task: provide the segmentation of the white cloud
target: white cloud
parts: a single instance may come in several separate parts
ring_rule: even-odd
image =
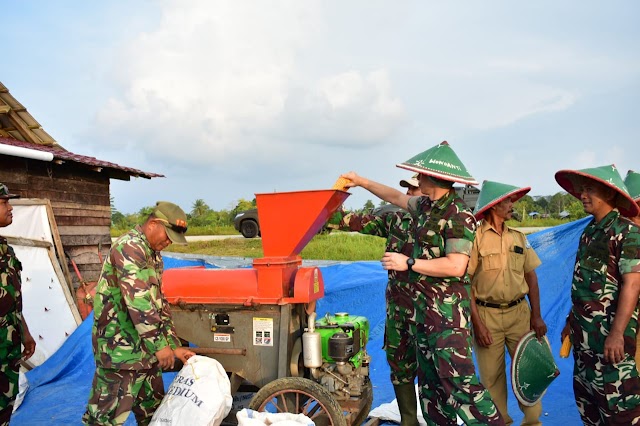
[[[369,146],[386,142],[393,133],[404,120],[405,112],[401,101],[393,96],[390,82],[386,71],[377,71],[364,75],[355,71],[349,71],[320,80],[312,90],[301,88],[290,93],[284,112],[283,129],[297,134],[312,142],[326,145],[355,146]]]
[[[391,184],[405,175],[393,165],[447,139],[476,178],[532,186],[534,195],[558,191],[553,174],[561,168],[581,168],[614,163],[623,171],[636,167],[638,125],[633,111],[638,92],[637,3],[629,0],[606,10],[591,2],[502,2],[461,7],[454,3],[413,1],[399,3],[331,0],[248,2],[207,0],[139,2],[96,2],[54,16],[42,7],[23,14],[7,9],[9,33],[19,33],[38,21],[37,30],[22,38],[23,44],[7,46],[9,56],[17,59],[3,69],[4,82],[55,138],[71,151],[164,175],[168,178],[114,185],[116,198],[128,197],[124,211],[131,211],[149,195],[180,194],[188,202],[201,197],[218,208],[239,197],[250,198],[254,192],[323,188],[333,183],[338,174],[351,169],[377,180]],[[365,190],[355,191],[349,201],[372,198]],[[122,28],[112,26],[116,17]],[[33,55],[20,55],[27,48]]]
[[[302,51],[311,48],[315,39],[322,36],[324,25],[318,3],[289,1],[272,3],[210,2],[169,2],[162,3],[163,17],[156,31],[142,34],[125,48],[118,71],[123,97],[111,98],[98,114],[98,123],[105,140],[115,148],[132,147],[148,151],[147,155],[153,159],[177,161],[186,167],[211,165],[226,166],[243,161],[254,165],[285,161],[295,155],[296,144],[305,141],[321,145],[374,145],[386,142],[404,119],[404,106],[394,94],[388,75],[384,70],[363,71],[346,69],[332,74],[307,73],[297,59]],[[113,136],[127,134],[126,140]]]

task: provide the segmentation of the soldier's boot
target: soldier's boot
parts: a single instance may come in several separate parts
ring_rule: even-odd
[[[413,383],[408,384],[394,385],[394,389],[401,417],[401,426],[417,426],[419,425],[417,417],[417,400],[415,391],[415,387]]]

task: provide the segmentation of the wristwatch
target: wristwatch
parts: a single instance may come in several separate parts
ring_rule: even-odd
[[[409,258],[408,258],[406,262],[408,267],[408,270],[412,272],[413,272],[413,267],[415,264],[415,259],[411,257]]]

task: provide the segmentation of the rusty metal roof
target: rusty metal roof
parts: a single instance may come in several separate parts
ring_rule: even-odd
[[[127,167],[94,158],[73,153],[65,150],[58,145],[54,146],[37,145],[35,144],[10,138],[0,136],[0,144],[8,145],[52,153],[54,157],[54,162],[75,162],[99,169],[110,169],[122,171],[132,176],[145,178],[160,177],[165,175],[141,171],[137,169]]]
[[[54,157],[54,162],[75,162],[92,168],[99,172],[103,170],[116,172],[108,174],[113,178],[122,179],[122,174],[149,179],[155,177],[165,177],[161,174],[151,173],[86,156],[69,152],[60,145],[47,133],[22,104],[21,104],[10,94],[8,89],[0,82],[0,144],[8,145],[52,153]]]

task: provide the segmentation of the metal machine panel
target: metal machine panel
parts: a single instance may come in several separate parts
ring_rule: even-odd
[[[218,360],[227,372],[234,373],[259,387],[277,378],[289,375],[289,355],[295,339],[301,335],[300,329],[294,330],[290,325],[300,321],[291,321],[293,304],[281,305],[265,305],[254,307],[248,307],[241,305],[199,305],[195,310],[193,304],[188,310],[174,306],[172,310],[173,320],[179,335],[182,339],[199,344],[198,353],[205,354]]]

